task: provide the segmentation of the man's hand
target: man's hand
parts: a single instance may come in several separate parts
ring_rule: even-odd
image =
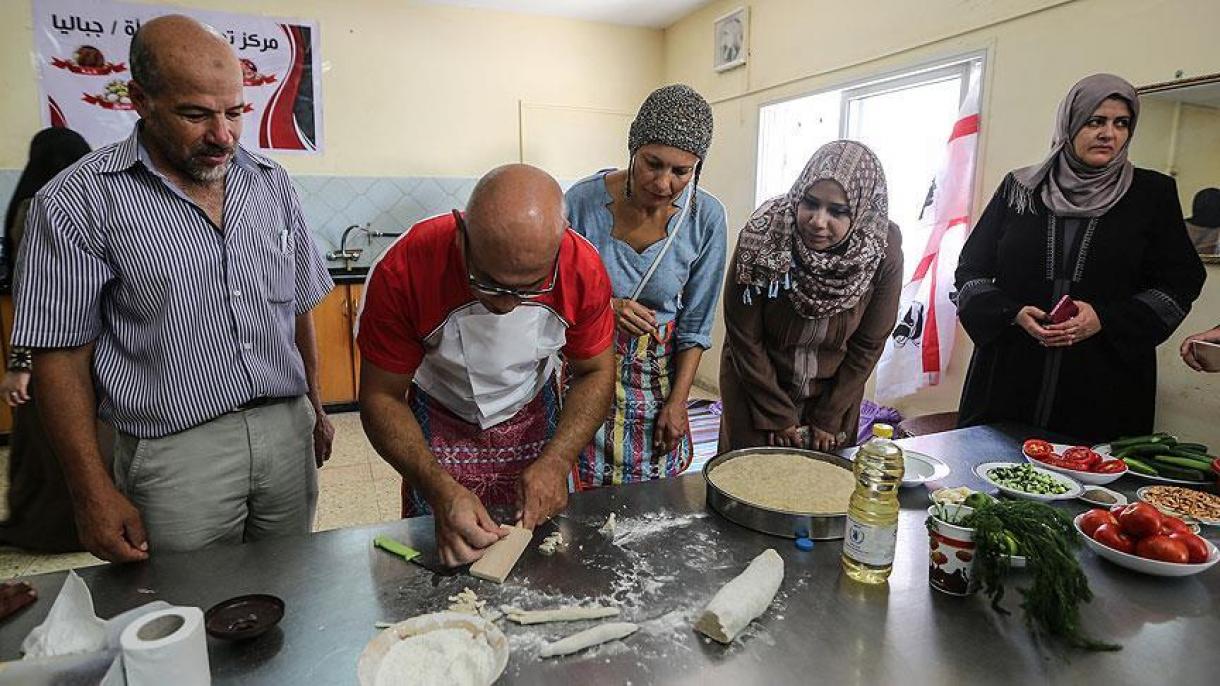
[[[653,446],[656,451],[662,454],[667,454],[674,449],[687,431],[688,419],[686,403],[669,400],[662,407],[659,413],[654,427]]]
[[[89,494],[76,504],[76,520],[82,544],[93,555],[112,562],[127,562],[148,559],[147,536],[139,513],[132,503],[112,485],[108,484]]]
[[[1202,360],[1198,359],[1194,353],[1195,349],[1191,342],[1197,340],[1220,344],[1220,325],[1209,330],[1191,335],[1183,341],[1180,347],[1180,355],[1185,363],[1194,370],[1203,372],[1208,371],[1202,364]]]
[[[488,513],[479,499],[470,491],[456,482],[451,482],[431,504],[434,513],[436,542],[440,560],[445,566],[454,567],[472,562],[482,557],[486,548],[506,535]]]
[[[839,447],[839,439],[834,435],[811,424],[809,427],[810,432],[808,448],[824,452],[829,452]]]
[[[28,386],[31,374],[29,371],[7,371],[0,383],[0,396],[11,408],[26,403],[29,399]]]
[[[532,463],[522,472],[519,486],[518,507],[517,514],[523,528],[532,529],[561,511],[566,507],[568,499],[567,479],[570,467],[559,460],[543,456]]]
[[[318,405],[315,409],[316,418],[313,433],[315,458],[316,466],[320,468],[329,459],[331,455],[335,431],[332,424],[322,408]]]
[[[6,581],[0,588],[0,620],[4,619],[36,601],[37,597],[36,591],[26,582]]]

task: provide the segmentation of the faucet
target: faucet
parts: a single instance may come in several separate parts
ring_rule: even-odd
[[[364,251],[360,248],[347,248],[347,242],[349,235],[353,230],[363,232],[366,236],[367,242],[371,247],[373,238],[394,237],[402,236],[402,232],[389,232],[372,230],[369,223],[363,226],[355,225],[348,226],[344,231],[341,237],[340,247],[338,251],[327,252],[326,258],[330,261],[344,261],[346,270],[351,271],[351,263],[358,260]]]
[[[368,231],[367,224],[364,228],[357,225],[350,225],[344,231],[341,237],[340,248],[338,251],[331,251],[326,254],[327,261],[337,261],[342,260],[345,264],[345,270],[350,271],[352,267],[352,262],[358,260],[362,254],[363,250],[359,248],[347,249],[346,244],[349,234],[354,230],[359,230]]]

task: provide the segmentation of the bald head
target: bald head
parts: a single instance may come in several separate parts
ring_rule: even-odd
[[[472,259],[481,271],[500,285],[517,288],[528,288],[549,277],[566,227],[562,191],[558,183],[547,173],[535,167],[521,163],[497,167],[480,179],[469,198],[466,217]]]
[[[132,77],[147,94],[155,96],[172,87],[203,78],[236,78],[237,84],[241,83],[241,67],[236,55],[229,43],[213,29],[191,18],[181,15],[165,15],[144,23],[133,37],[130,50]]]

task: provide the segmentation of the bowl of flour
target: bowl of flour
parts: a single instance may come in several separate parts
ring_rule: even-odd
[[[507,665],[509,650],[507,638],[494,624],[480,617],[455,612],[440,612],[415,617],[386,628],[368,644],[357,660],[357,676],[361,686],[489,686],[499,677]]]

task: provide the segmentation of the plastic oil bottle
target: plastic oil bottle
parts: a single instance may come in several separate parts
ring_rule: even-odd
[[[892,570],[896,543],[899,508],[898,493],[904,474],[903,450],[892,441],[893,427],[883,424],[874,424],[873,438],[860,447],[854,459],[853,471],[856,485],[849,504],[842,558],[843,571],[852,579],[863,583],[878,584],[886,582]]]

